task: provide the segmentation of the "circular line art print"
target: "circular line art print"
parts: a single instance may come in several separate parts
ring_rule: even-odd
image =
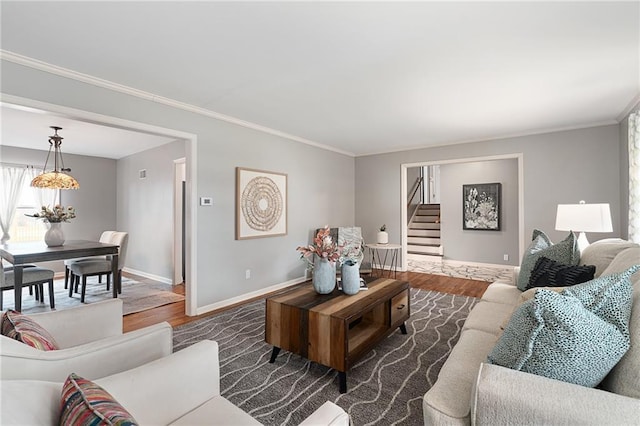
[[[283,208],[283,197],[276,183],[268,177],[260,176],[252,179],[248,182],[241,195],[241,206],[243,217],[250,228],[257,231],[268,231],[274,228],[282,216]]]

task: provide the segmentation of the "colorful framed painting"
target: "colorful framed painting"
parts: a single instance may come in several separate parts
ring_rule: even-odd
[[[237,167],[236,172],[236,240],[255,238],[279,236],[287,234],[287,174]]]
[[[501,231],[501,183],[484,183],[482,184],[473,184],[463,185],[463,230],[476,230]]]

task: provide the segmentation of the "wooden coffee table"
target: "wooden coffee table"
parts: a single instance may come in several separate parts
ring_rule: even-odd
[[[398,328],[406,335],[405,321],[410,317],[409,286],[407,282],[390,279],[380,278],[368,283],[368,290],[364,290],[353,296],[348,296],[336,289],[333,293],[326,295],[317,294],[309,282],[293,289],[266,299],[265,341],[274,346],[270,360],[272,364],[282,348],[338,371],[340,392],[345,393],[347,389],[346,374],[352,365],[375,346],[380,341]]]

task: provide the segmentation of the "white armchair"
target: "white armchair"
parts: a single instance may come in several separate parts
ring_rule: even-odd
[[[205,340],[166,357],[137,368],[94,381],[104,389],[133,416],[138,423],[142,425],[239,425],[260,425],[251,416],[220,395],[220,378],[218,344],[213,341]],[[0,384],[1,401],[0,425],[23,425],[28,424],[51,425],[58,424],[60,413],[60,396],[63,383],[27,380],[3,380]],[[306,425],[320,425],[349,426],[349,417],[346,412],[329,400],[301,424]]]
[[[42,351],[5,336],[0,336],[0,376],[1,380],[14,379],[32,379],[52,381],[64,381],[70,373],[74,372],[88,379],[95,379],[128,370],[166,356],[172,354],[172,327],[166,322],[123,334],[122,302],[118,298],[62,310],[28,315],[51,334],[61,349],[53,351]]]

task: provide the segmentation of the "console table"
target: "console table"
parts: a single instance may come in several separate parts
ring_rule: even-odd
[[[398,328],[403,334],[407,334],[405,323],[410,314],[409,283],[402,281],[380,278],[368,283],[368,290],[349,296],[335,289],[332,294],[322,295],[316,293],[310,282],[266,299],[265,341],[273,347],[270,363],[274,363],[281,348],[338,371],[340,392],[344,394],[347,390],[346,372],[379,342]]]
[[[113,293],[113,297],[117,299],[117,290],[121,284],[119,280],[118,267],[118,245],[109,244],[91,241],[79,240],[73,240],[71,241],[66,241],[63,246],[53,247],[48,247],[44,242],[24,243],[12,243],[0,245],[0,257],[10,263],[14,266],[14,271],[15,311],[21,311],[22,282],[23,278],[23,269],[25,264],[68,259],[92,256],[111,255],[112,276],[114,277]]]

